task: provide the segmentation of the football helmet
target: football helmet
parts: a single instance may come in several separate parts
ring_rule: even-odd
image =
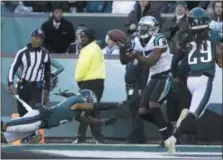
[[[141,18],[138,24],[138,29],[137,27],[139,34],[140,38],[144,39],[150,37],[151,37],[158,33],[159,29],[159,25],[157,19],[155,17],[151,16],[145,16]]]
[[[197,8],[192,9],[189,15],[188,19],[189,25],[191,30],[197,30],[204,29],[209,27],[210,20],[208,15],[205,10],[199,7],[195,7]]]

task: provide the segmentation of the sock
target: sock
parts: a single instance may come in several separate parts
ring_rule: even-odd
[[[148,112],[144,114],[140,114],[140,117],[144,120],[152,123],[155,124],[155,122],[151,113],[149,112]]]
[[[181,124],[174,134],[174,137],[178,140],[181,136],[181,135],[191,129],[192,125],[193,127],[196,122],[196,119],[194,115],[191,113],[190,112],[184,120],[182,120]]]
[[[158,127],[161,134],[163,138],[163,140],[166,140],[169,136],[168,132],[167,121],[166,121],[163,113],[160,107],[155,107],[157,108],[151,108],[150,111],[154,120],[155,123]]]

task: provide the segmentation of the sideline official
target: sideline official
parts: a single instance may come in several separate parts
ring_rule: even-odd
[[[21,99],[27,103],[34,108],[36,103],[42,103],[43,99],[42,100],[43,90],[44,92],[44,103],[46,103],[49,99],[50,82],[51,70],[51,64],[50,57],[48,51],[42,48],[41,46],[43,42],[44,37],[44,33],[41,29],[37,29],[32,32],[32,38],[31,43],[27,44],[24,48],[19,50],[16,55],[12,63],[11,63],[8,75],[8,88],[11,95],[15,95],[15,89],[13,83],[16,72],[19,68],[21,71],[21,73],[17,88],[17,93]],[[26,110],[20,102],[16,102],[18,103],[18,111],[20,116],[24,116],[27,112]]]
[[[95,40],[94,30],[90,29],[84,29],[80,34],[81,40],[81,44],[82,48],[77,62],[75,73],[75,79],[77,82],[80,89],[89,89],[93,91],[97,97],[98,102],[100,102],[103,92],[104,88],[105,70],[105,63],[104,56],[101,49],[100,48],[97,44]],[[91,131],[93,136],[94,136],[98,143],[104,143],[104,137],[101,130],[102,125],[91,125]],[[86,132],[87,128],[88,125],[84,123],[80,123],[78,131],[78,137],[74,143],[81,143],[85,141]],[[100,113],[95,111],[90,111],[92,112],[87,113],[95,117],[99,117]]]

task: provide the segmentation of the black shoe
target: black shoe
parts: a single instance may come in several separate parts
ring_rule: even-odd
[[[185,134],[180,138],[180,142],[181,144],[192,145],[196,145],[197,143],[196,135],[194,135]]]
[[[95,137],[96,141],[96,144],[104,144],[105,142],[105,140],[103,134],[98,135],[100,136]]]
[[[172,123],[168,123],[167,127],[168,129],[168,135],[169,137],[172,136],[172,135],[174,131],[174,127]]]
[[[79,137],[75,139],[76,140],[72,142],[72,144],[85,143],[86,139],[85,138],[81,138]]]

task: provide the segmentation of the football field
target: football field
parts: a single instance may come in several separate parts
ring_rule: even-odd
[[[39,145],[18,145],[20,146],[3,145],[1,148],[9,153],[24,151],[28,151],[30,153],[34,153],[52,155],[61,157],[65,157],[71,159],[89,159],[87,158],[94,159],[166,159],[170,160],[175,159],[183,160],[187,159],[191,160],[198,159],[204,159],[211,160],[222,159],[222,146],[217,146],[209,145],[211,146],[199,145],[196,146],[192,145],[181,145],[177,146],[177,152],[174,156],[167,153],[166,149],[158,148],[157,149],[157,145],[133,145],[125,144],[127,145],[113,144],[43,144]]]

